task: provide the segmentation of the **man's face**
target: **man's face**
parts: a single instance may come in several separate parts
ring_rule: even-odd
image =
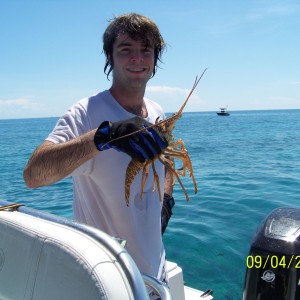
[[[127,35],[129,34],[120,34],[116,39],[113,46],[113,81],[115,85],[119,84],[123,85],[125,84],[127,88],[132,87],[138,88],[139,87],[145,87],[148,81],[151,77],[153,72],[154,64],[154,49],[152,44],[147,45],[141,40],[134,40]]]

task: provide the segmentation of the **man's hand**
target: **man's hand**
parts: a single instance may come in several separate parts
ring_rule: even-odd
[[[94,138],[94,142],[98,150],[101,151],[113,148],[118,151],[125,152],[133,158],[143,163],[147,159],[152,159],[159,154],[168,146],[168,142],[162,133],[157,129],[153,127],[151,128],[146,128],[152,124],[140,117],[133,117],[133,118],[112,123],[108,121],[104,121],[97,130]],[[137,134],[128,135],[137,131],[139,131]]]

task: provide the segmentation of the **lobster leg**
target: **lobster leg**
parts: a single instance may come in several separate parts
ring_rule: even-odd
[[[183,150],[172,149],[168,149],[164,154],[174,158],[177,159],[181,160],[183,164],[182,167],[177,169],[177,173],[182,176],[185,176],[186,174],[186,170],[185,172],[186,166],[186,160],[189,159],[188,153],[187,150],[183,149]],[[183,172],[178,172],[181,171]]]
[[[189,157],[188,158],[187,163],[187,167],[189,171],[190,175],[191,179],[192,178],[194,185],[195,195],[198,191],[197,184],[193,173],[193,169],[191,161]]]
[[[195,194],[198,190],[196,181],[194,177],[192,164],[189,156],[187,151],[184,146],[184,144],[182,140],[179,140],[173,144],[177,146],[180,145],[182,149],[167,148],[167,149],[164,153],[164,155],[167,155],[176,159],[178,159],[182,161],[182,167],[181,167],[176,170],[176,174],[180,175],[181,176],[186,176],[186,169],[188,169],[191,178],[192,178],[194,186]]]
[[[170,164],[168,159],[167,159],[162,156],[159,159],[173,174],[177,179],[186,197],[186,200],[189,201],[189,198],[187,193],[181,181],[179,176],[175,170],[173,169],[172,164]]]
[[[154,179],[153,189],[152,192],[154,192],[157,187],[159,195],[160,203],[162,200],[162,198],[160,186],[159,177],[157,173],[155,168],[154,161],[152,161],[152,167]]]

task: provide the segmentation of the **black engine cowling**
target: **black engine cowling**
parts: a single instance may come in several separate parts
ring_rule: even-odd
[[[258,229],[252,242],[249,254],[246,260],[247,268],[244,287],[243,300],[300,300],[300,209],[292,208],[278,208],[271,213],[262,223]]]

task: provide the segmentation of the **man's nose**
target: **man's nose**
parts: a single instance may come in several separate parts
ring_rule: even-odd
[[[131,61],[134,62],[142,62],[144,59],[143,53],[141,51],[137,50],[132,53]]]

